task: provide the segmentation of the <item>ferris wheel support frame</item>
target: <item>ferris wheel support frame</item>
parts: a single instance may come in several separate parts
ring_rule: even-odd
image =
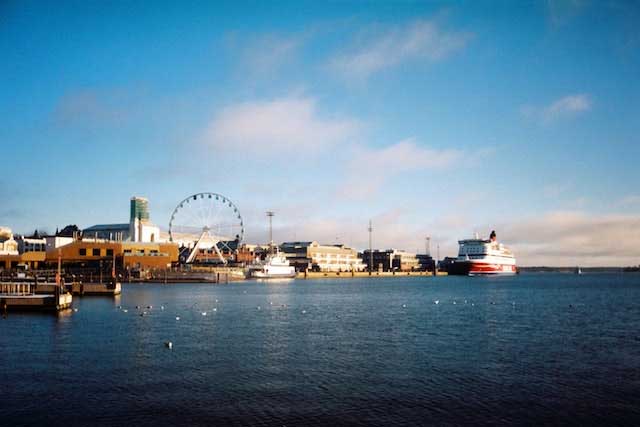
[[[188,264],[192,263],[197,255],[197,253],[200,244],[204,237],[208,234],[208,230],[204,230],[199,238],[196,242],[185,262]],[[213,246],[219,258],[224,265],[228,264],[227,260],[223,256],[218,247],[219,240],[213,240]]]

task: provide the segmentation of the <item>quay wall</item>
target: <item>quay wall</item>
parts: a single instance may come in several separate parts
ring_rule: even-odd
[[[405,277],[434,276],[433,272],[427,272],[423,271],[415,272],[375,272],[365,272],[301,272],[297,274],[296,278],[303,279],[326,278],[340,278],[344,279],[355,278],[367,278],[369,277],[374,278]],[[438,272],[436,276],[444,276],[448,274],[445,272]]]

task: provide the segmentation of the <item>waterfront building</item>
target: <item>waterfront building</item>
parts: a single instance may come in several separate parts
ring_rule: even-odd
[[[33,268],[38,268],[45,260],[45,243],[44,239],[35,239],[18,236],[15,240],[10,228],[4,227],[0,227],[0,269],[13,269],[20,268],[24,269]]]
[[[310,241],[306,242],[299,242],[284,242],[279,247],[280,250],[294,268],[298,271],[304,271],[312,268],[312,260],[308,255],[308,248],[313,242]]]
[[[417,268],[421,271],[434,271],[435,269],[435,261],[431,255],[427,254],[416,254],[416,259],[417,257],[419,267]]]
[[[236,262],[251,263],[257,259],[264,260],[268,252],[268,245],[263,246],[261,245],[244,243],[240,247],[237,252],[236,257]]]
[[[358,256],[357,251],[342,244],[332,245],[321,245],[317,242],[286,242],[280,245],[280,249],[291,265],[295,267],[297,271],[302,271],[308,269],[316,271],[335,272],[364,271],[366,267]]]
[[[46,242],[45,238],[30,238],[22,236],[18,236],[16,240],[18,244],[18,250],[21,254],[29,252],[46,252]]]
[[[178,246],[172,243],[128,242],[109,240],[83,238],[75,240],[54,250],[46,252],[46,262],[52,266],[56,265],[59,255],[63,265],[69,269],[77,268],[88,269],[99,267],[109,266],[115,261],[117,270],[138,270],[165,269],[169,268],[178,261]]]
[[[412,271],[418,271],[422,270],[421,264],[416,254],[396,249],[389,249],[385,250],[373,250],[372,254],[366,249],[361,255],[363,260],[366,265],[366,269],[369,269],[369,265],[372,260],[373,263],[371,270],[374,271],[401,271],[405,272]]]

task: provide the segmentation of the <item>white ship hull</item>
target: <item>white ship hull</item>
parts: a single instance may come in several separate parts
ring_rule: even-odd
[[[258,271],[252,271],[251,273],[251,277],[255,278],[264,279],[274,279],[291,278],[295,278],[296,276],[295,270],[294,272],[286,273],[275,273],[265,272],[257,270]]]

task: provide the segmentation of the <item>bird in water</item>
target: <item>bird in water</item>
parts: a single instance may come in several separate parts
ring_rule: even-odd
[[[173,346],[173,345],[171,341],[167,341],[164,343],[167,348],[171,350]]]

